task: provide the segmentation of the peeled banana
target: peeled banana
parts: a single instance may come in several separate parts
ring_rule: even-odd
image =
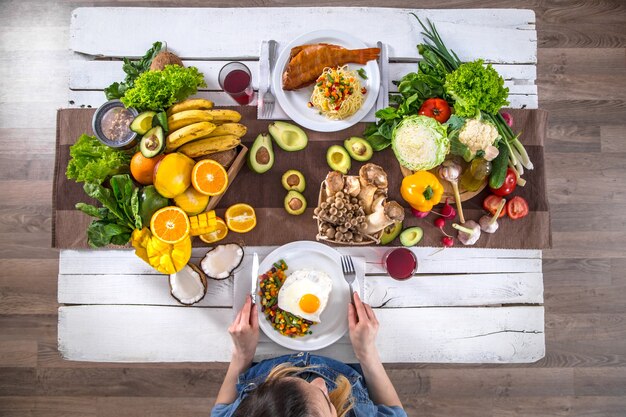
[[[209,111],[205,110],[187,110],[179,112],[173,114],[167,118],[168,126],[170,132],[173,132],[183,127],[190,125],[194,123],[203,122],[211,122],[213,119],[213,115]]]
[[[204,110],[213,108],[213,102],[209,100],[197,98],[191,98],[183,101],[172,106],[166,112],[167,116],[184,111],[191,110]]]
[[[215,124],[208,122],[197,122],[199,123],[194,123],[179,129],[168,135],[166,139],[166,145],[165,152],[170,152],[180,147],[189,142],[206,137],[209,134],[216,128]]]
[[[231,149],[239,145],[241,141],[239,137],[234,135],[224,135],[222,136],[212,137],[200,139],[186,144],[177,149],[177,152],[180,152],[191,158],[195,158],[214,153]]]

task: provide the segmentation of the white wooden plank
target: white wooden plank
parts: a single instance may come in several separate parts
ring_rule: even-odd
[[[123,56],[140,56],[156,40],[166,40],[170,48],[184,58],[205,58],[208,50],[213,57],[233,58],[258,56],[259,42],[264,39],[275,39],[282,45],[297,36],[315,30],[338,28],[361,38],[369,45],[374,45],[379,40],[390,45],[390,58],[417,58],[415,45],[422,41],[421,28],[410,12],[433,21],[449,48],[454,49],[463,61],[486,58],[491,62],[510,63],[536,63],[536,37],[534,12],[530,10],[508,9],[467,9],[431,10],[376,8],[229,8],[215,9],[155,8],[78,8],[73,11],[70,32],[70,45],[72,50],[86,54],[118,57]],[[102,33],[114,33],[119,41],[113,41]],[[232,21],[245,21],[247,25],[234,27]]]
[[[418,257],[418,274],[427,274],[492,273],[490,272],[508,273],[521,272],[542,273],[541,250],[482,249],[478,248],[448,248],[442,251],[440,248],[416,247],[411,249]],[[128,274],[133,275],[158,273],[142,260],[135,256],[133,250],[60,250],[59,274]],[[342,253],[366,258],[367,264],[366,274],[384,274],[381,262],[385,253],[393,248],[387,247],[355,247],[351,248],[336,248]],[[250,246],[245,248],[246,253],[257,252],[261,258],[274,250],[276,246]],[[193,248],[192,260],[196,261],[206,253],[207,248]]]
[[[405,281],[397,281],[388,276],[365,276],[364,300],[374,307],[395,308],[434,306],[479,306],[505,304],[538,304],[543,303],[543,273],[517,273],[515,274],[475,274],[453,275],[421,275]]]
[[[58,338],[61,355],[68,360],[106,362],[197,362],[230,361],[231,342],[227,329],[232,317],[230,309],[213,309],[143,306],[104,306],[75,306],[59,308]],[[544,307],[469,308],[377,309],[376,313],[381,323],[390,324],[381,326],[377,342],[383,362],[524,363],[537,361],[545,355],[544,326]],[[341,341],[323,350],[316,352],[347,362],[356,362],[348,340],[345,336]],[[257,360],[289,352],[263,338],[257,350]],[[409,327],[405,323],[419,323]]]
[[[123,80],[125,76],[122,69],[122,61],[80,60],[71,60],[70,65],[70,74],[69,85],[71,90],[102,90],[114,82]],[[536,94],[537,90],[534,84],[534,78],[519,78],[523,75],[533,76],[534,65],[495,65],[495,69],[505,78],[505,87],[509,88],[509,94]],[[185,66],[196,66],[204,75],[207,86],[199,91],[221,91],[218,81],[219,71],[228,61],[184,61]],[[389,91],[397,93],[397,86],[391,81],[401,79],[404,75],[417,70],[415,63],[390,63]],[[245,65],[249,67],[252,74],[252,85],[256,91],[258,87],[259,69],[258,61],[246,61]]]
[[[58,303],[63,304],[128,304],[181,306],[170,294],[170,289],[167,275],[121,275],[117,274],[103,275],[87,274],[59,275],[58,288]],[[207,292],[204,298],[193,306],[200,307],[233,307],[233,278],[218,281],[212,280],[207,281]]]

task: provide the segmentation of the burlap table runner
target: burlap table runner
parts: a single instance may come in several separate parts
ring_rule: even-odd
[[[253,206],[257,214],[257,227],[247,234],[230,233],[223,242],[235,242],[247,245],[279,245],[298,240],[315,240],[317,232],[316,221],[312,219],[313,209],[317,204],[319,188],[329,169],[326,162],[326,150],[332,144],[342,143],[345,138],[352,136],[361,136],[367,123],[360,123],[341,132],[327,133],[308,131],[309,145],[301,152],[286,152],[274,145],[275,163],[271,170],[261,175],[254,173],[244,166],[232,183],[227,193],[221,200],[216,210],[221,217],[225,208],[235,203],[244,202]],[[496,234],[483,234],[475,247],[526,249],[540,249],[551,247],[550,221],[546,192],[543,144],[546,133],[547,112],[540,110],[511,110],[515,121],[514,130],[523,132],[521,138],[535,167],[523,176],[527,181],[526,187],[517,187],[514,195],[522,196],[528,201],[531,211],[527,217],[516,221],[504,218],[500,223],[500,228]],[[56,156],[53,197],[53,213],[52,244],[53,248],[88,248],[86,241],[86,228],[93,219],[73,208],[80,201],[95,203],[83,193],[82,185],[69,180],[64,176],[69,157],[69,148],[82,133],[92,134],[91,121],[94,109],[63,109],[58,111],[57,120]],[[287,169],[299,169],[304,175],[308,184],[304,193],[309,207],[304,215],[294,216],[287,214],[283,208],[283,200],[286,193],[281,184],[281,176]],[[376,153],[371,161],[384,167],[389,176],[389,197],[408,207],[400,197],[399,190],[402,177],[398,164],[391,149]],[[256,119],[256,107],[236,107],[243,116],[241,122],[248,127],[248,132],[242,141],[249,146],[259,133],[267,131],[268,121]],[[416,225],[421,226],[425,233],[420,246],[440,246],[441,233],[433,226],[434,215],[418,220],[407,210],[405,227]],[[464,203],[465,218],[477,220],[485,213],[480,206],[489,191],[485,189],[481,194]],[[351,173],[357,173],[362,164],[353,161]],[[194,239],[194,246],[207,246],[198,239]],[[447,226],[448,232],[457,235],[451,227]]]

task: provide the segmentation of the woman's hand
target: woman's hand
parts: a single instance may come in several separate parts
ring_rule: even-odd
[[[370,305],[363,303],[357,293],[354,293],[354,304],[350,302],[348,306],[349,332],[350,337],[356,357],[361,363],[373,360],[379,360],[378,352],[375,344],[375,340],[378,332],[379,323]]]
[[[233,356],[233,360],[237,360],[248,364],[252,362],[255,353],[259,338],[258,315],[258,311],[256,307],[252,305],[251,297],[248,297],[245,303],[228,330],[234,343]]]

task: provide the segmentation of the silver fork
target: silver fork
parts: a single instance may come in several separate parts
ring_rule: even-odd
[[[354,302],[354,293],[352,285],[356,277],[356,274],[353,262],[350,256],[341,256],[341,262],[343,274],[344,274],[344,278],[349,285],[350,289],[350,293],[351,301]]]
[[[271,91],[272,72],[274,64],[276,49],[277,42],[271,39],[268,43],[268,58],[269,62],[268,79],[268,86],[266,91],[263,96],[263,101],[262,118],[270,118],[273,113],[275,102],[275,98]]]

